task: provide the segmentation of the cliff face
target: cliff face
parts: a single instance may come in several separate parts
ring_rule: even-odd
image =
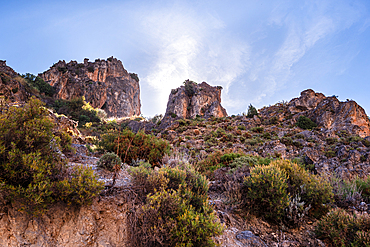
[[[50,69],[38,75],[57,90],[56,97],[60,99],[70,99],[83,96],[94,108],[99,108],[104,109],[109,117],[127,117],[141,114],[140,89],[138,79],[134,74],[129,74],[124,68],[121,61],[115,58],[111,57],[106,60],[95,60],[95,62],[90,62],[86,58],[83,64],[72,61],[68,63],[61,61],[53,65]]]
[[[24,82],[23,78],[20,77],[13,69],[6,65],[6,61],[0,60],[0,105],[2,100],[4,100],[12,102],[23,102],[27,100],[27,98],[31,95],[26,91],[25,87],[26,85]]]
[[[302,92],[300,97],[291,100],[288,105],[288,109],[292,115],[297,114],[297,116],[302,114],[307,116],[317,123],[319,127],[323,127],[335,133],[336,132],[342,130],[346,130],[351,133],[356,134],[362,137],[370,136],[370,122],[363,108],[354,101],[341,102],[335,97],[327,97],[320,93],[316,93],[310,89]]]
[[[227,116],[226,110],[221,106],[221,87],[213,87],[204,82],[197,84],[191,81],[185,81],[185,85],[171,91],[168,102],[165,117],[169,117],[174,114],[179,117],[186,118],[195,118],[197,115],[207,117],[213,116],[216,117],[223,117]]]

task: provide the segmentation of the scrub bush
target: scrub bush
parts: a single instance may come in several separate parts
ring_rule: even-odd
[[[74,120],[79,122],[78,126],[80,127],[84,126],[88,122],[94,122],[98,123],[102,121],[100,117],[104,116],[104,111],[100,109],[94,109],[90,104],[85,101],[84,97],[80,97],[73,99],[69,100],[65,100],[61,99],[56,100],[52,106],[58,114],[63,114],[70,117]]]
[[[289,199],[287,191],[288,185],[286,175],[279,167],[272,165],[268,166],[258,166],[251,168],[250,176],[245,178],[244,182],[245,190],[245,195],[249,209],[254,212],[265,217],[267,219],[280,221],[284,215],[284,210],[289,204]]]
[[[298,165],[287,160],[274,160],[269,165],[261,166],[255,166],[250,169],[250,176],[245,177],[244,184],[242,189],[245,196],[245,202],[244,203],[249,210],[268,219],[279,222],[283,221],[287,224],[295,224],[299,222],[299,215],[293,215],[293,211],[297,214],[301,214],[306,211],[305,208],[311,208],[311,213],[318,217],[327,212],[328,207],[323,205],[333,202],[334,195],[330,183],[322,177],[311,174],[303,168]],[[292,207],[302,207],[293,210]]]
[[[25,73],[27,74],[21,76],[25,79],[26,79],[27,83],[32,87],[36,88],[40,93],[46,93],[44,94],[51,97],[56,93],[54,88],[49,84],[44,81],[41,77],[28,73]]]
[[[312,129],[318,126],[317,125],[317,124],[311,120],[311,119],[305,116],[300,116],[298,119],[297,123],[295,124],[299,127],[303,129]]]
[[[23,210],[33,214],[39,214],[44,212],[50,204],[60,201],[70,204],[78,205],[89,203],[103,189],[103,185],[93,173],[92,170],[82,167],[68,167],[65,160],[61,159],[60,144],[59,145],[60,138],[55,137],[52,131],[53,127],[53,123],[49,117],[49,113],[39,100],[32,98],[22,107],[10,107],[1,111],[0,120],[0,182],[2,185],[0,189],[0,193],[8,200],[19,204]]]
[[[173,168],[161,168],[157,170],[152,170],[149,164],[138,167],[132,167],[130,170],[133,184],[136,189],[142,203],[136,210],[136,222],[130,232],[133,243],[137,246],[216,246],[212,238],[213,237],[222,233],[223,228],[217,219],[207,200],[208,182],[206,178],[198,173],[188,165],[184,165]]]
[[[106,153],[101,157],[97,163],[97,167],[103,169],[113,172],[113,171],[121,169],[122,165],[122,162],[120,158],[114,153]]]
[[[370,246],[370,217],[366,214],[361,215],[356,213],[352,215],[348,213],[342,209],[336,209],[330,212],[317,223],[315,229],[315,233],[318,238],[324,240],[332,246]]]
[[[102,135],[101,140],[98,145],[100,149],[110,152],[117,153],[123,162],[130,164],[133,160],[144,159],[153,165],[159,165],[164,155],[170,153],[170,146],[168,142],[157,137],[153,135],[148,135],[141,131],[135,133],[127,129],[125,129],[120,132],[110,132],[106,134]]]

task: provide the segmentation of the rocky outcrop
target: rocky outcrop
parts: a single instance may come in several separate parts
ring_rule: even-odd
[[[108,117],[128,117],[141,114],[140,91],[139,80],[136,74],[129,74],[124,68],[121,61],[111,57],[106,60],[102,60],[98,59],[94,62],[90,62],[86,58],[82,64],[75,61],[68,62],[60,61],[52,66],[50,69],[38,75],[57,90],[56,97],[60,99],[70,99],[84,96],[86,101],[90,103],[95,108],[100,108],[106,111]]]
[[[301,92],[301,97],[292,99],[289,103],[289,107],[288,107],[291,114],[294,114],[299,113],[305,111],[314,109],[322,100],[326,98],[324,94],[320,93],[315,93],[312,89],[308,89]]]
[[[370,122],[363,108],[353,101],[340,102],[335,96],[327,97],[321,93],[315,93],[313,90],[309,89],[302,92],[300,97],[291,100],[288,104],[288,109],[291,115],[296,115],[295,119],[302,114],[310,118],[319,126],[329,130],[333,133],[343,130],[345,130],[352,134],[356,134],[362,137],[369,136],[370,134]]]
[[[12,68],[6,65],[6,61],[0,60],[0,103],[1,105],[2,101],[13,102],[23,102],[27,100],[27,99],[30,95],[31,94],[27,92],[25,87],[27,86],[24,79],[19,76],[18,75]]]
[[[198,115],[206,118],[211,116],[218,117],[226,117],[227,115],[226,111],[221,105],[221,91],[222,87],[218,86],[214,88],[205,82],[198,84],[197,83],[187,80],[184,82],[184,86],[172,90],[168,102],[165,117],[169,117],[194,118]]]
[[[311,110],[307,115],[318,124],[318,125],[330,130],[335,133],[342,130],[346,130],[350,133],[356,134],[362,137],[370,136],[370,122],[365,110],[354,101],[341,102],[335,97],[327,97],[319,103],[315,109]]]

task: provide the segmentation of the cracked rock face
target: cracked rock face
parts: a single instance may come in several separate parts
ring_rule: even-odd
[[[174,114],[178,117],[187,118],[194,118],[198,115],[204,117],[208,117],[212,116],[217,117],[226,117],[227,115],[226,111],[221,105],[221,87],[213,87],[205,82],[198,84],[188,80],[185,80],[185,85],[171,91],[168,102],[165,117],[170,116]]]
[[[108,117],[129,117],[141,114],[140,92],[139,81],[135,74],[129,74],[124,68],[121,61],[111,57],[106,60],[102,60],[98,59],[94,62],[90,62],[86,58],[82,64],[75,61],[68,62],[60,61],[55,64],[48,70],[38,75],[56,89],[57,93],[55,97],[61,99],[72,99],[78,97],[84,96],[86,100],[95,108],[100,108],[106,111]]]
[[[318,126],[329,130],[334,133],[341,130],[347,130],[349,133],[356,134],[362,137],[370,136],[370,122],[368,117],[365,112],[365,110],[354,101],[350,100],[343,102],[339,101],[335,96],[327,97],[321,93],[315,93],[313,90],[309,89],[302,92],[300,97],[291,100],[288,104],[288,108],[291,114],[296,116],[298,118],[299,115],[305,115],[312,119]]]

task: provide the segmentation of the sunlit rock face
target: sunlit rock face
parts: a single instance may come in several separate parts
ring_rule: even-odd
[[[288,104],[288,108],[291,114],[297,116],[302,114],[307,116],[317,123],[319,127],[323,127],[330,130],[334,133],[341,130],[346,130],[353,134],[356,134],[362,137],[370,136],[370,124],[369,119],[365,112],[365,110],[354,101],[350,100],[343,102],[339,101],[335,96],[327,97],[321,93],[315,93],[313,90],[309,89],[302,92],[299,98],[292,99]]]
[[[67,63],[64,61],[60,61],[52,66],[50,69],[38,75],[55,88],[57,92],[55,97],[61,99],[70,99],[83,96],[94,108],[99,108],[104,109],[109,117],[128,117],[141,114],[140,92],[139,81],[138,77],[134,74],[128,73],[124,68],[121,61],[115,58],[111,57],[106,60],[97,59],[94,63],[85,58],[84,63],[78,63],[74,61]]]
[[[212,116],[217,117],[223,117],[227,116],[226,110],[221,106],[221,87],[217,86],[213,87],[205,82],[200,83],[202,84],[197,84],[188,80],[184,83],[185,85],[171,91],[167,105],[165,117],[173,115],[174,116],[185,118],[194,118],[197,116],[208,117]]]

